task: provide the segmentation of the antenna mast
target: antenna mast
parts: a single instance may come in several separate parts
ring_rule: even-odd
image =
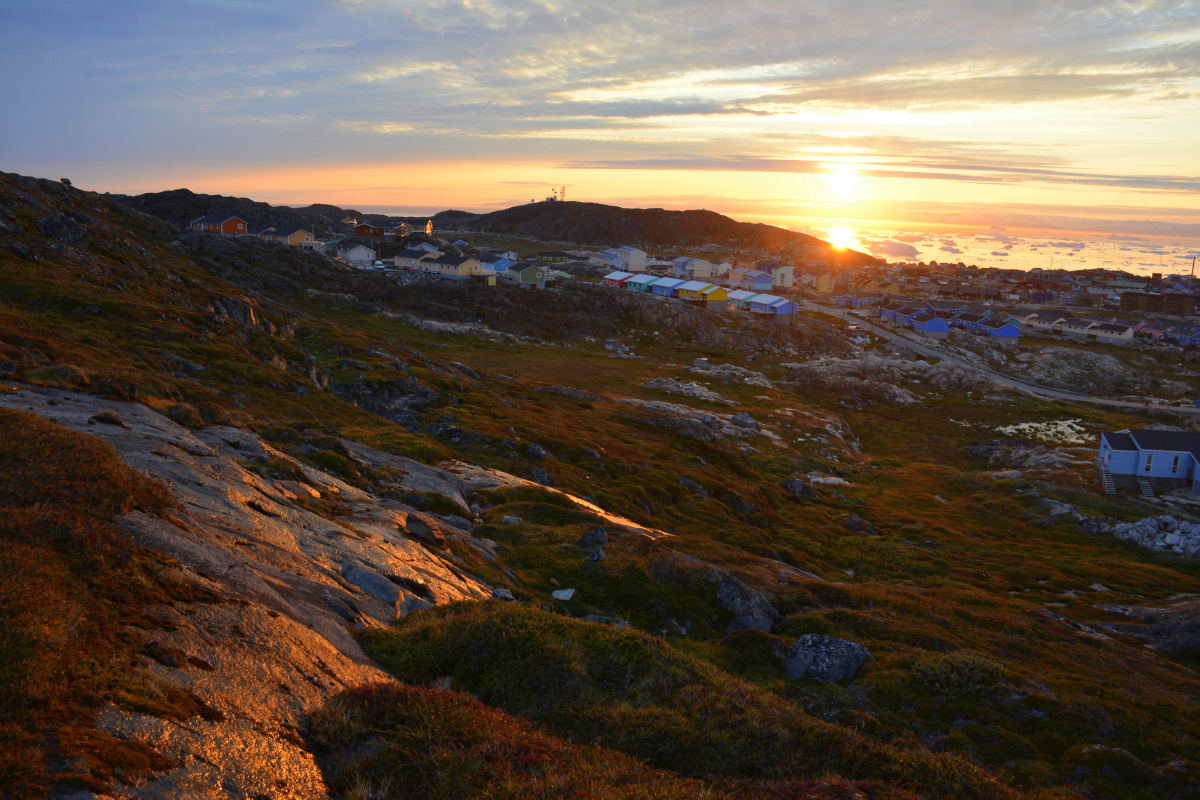
[[[559,201],[565,201],[566,188],[565,185],[561,187],[559,194]]]

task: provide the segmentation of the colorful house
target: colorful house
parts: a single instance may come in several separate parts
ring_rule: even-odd
[[[700,302],[705,300],[705,296],[704,291],[713,285],[700,281],[690,281],[682,284],[678,287],[676,294],[679,298],[688,301]]]
[[[997,339],[1004,345],[1016,345],[1021,330],[1016,325],[1004,318],[998,317],[986,319],[980,322],[977,329]]]
[[[440,277],[450,278],[456,280],[466,280],[475,275],[483,274],[480,262],[471,257],[444,255],[424,261],[424,271],[436,274]]]
[[[608,286],[619,287],[623,286],[626,281],[633,277],[633,273],[618,271],[614,271],[605,276],[603,280],[604,284]]]
[[[1112,494],[1119,488],[1135,489],[1145,496],[1152,496],[1157,491],[1170,491],[1189,486],[1193,494],[1200,494],[1200,486],[1197,482],[1197,464],[1200,460],[1200,433],[1136,429],[1102,433],[1099,451],[1095,464],[1106,492]]]
[[[907,325],[915,331],[925,336],[936,339],[947,339],[950,325],[949,321],[926,310],[909,317]]]
[[[1088,332],[1090,336],[1094,336],[1098,342],[1109,344],[1126,344],[1134,339],[1134,330],[1132,326],[1115,323],[1103,323],[1095,326]]]
[[[670,297],[678,296],[678,289],[685,284],[684,280],[672,278],[661,278],[652,285],[651,289],[652,293]]]
[[[624,288],[644,292],[649,292],[652,285],[658,280],[657,276],[646,274],[633,276],[624,282]]]
[[[188,224],[191,230],[222,235],[232,235],[245,234],[249,232],[248,224],[240,218],[230,215],[217,214],[200,217]]]
[[[721,313],[726,312],[728,303],[727,296],[727,290],[723,287],[713,285],[709,285],[704,289],[699,292],[703,297],[705,309]]]
[[[749,312],[771,318],[775,322],[791,321],[797,312],[795,303],[784,298],[762,293],[748,301]]]
[[[728,303],[734,307],[739,309],[748,310],[750,300],[758,296],[756,293],[749,291],[739,289],[728,292]]]
[[[529,289],[544,289],[547,271],[543,265],[535,261],[525,261],[513,265],[508,270],[505,277],[508,281],[517,284],[518,288]]]
[[[741,288],[758,292],[769,292],[773,284],[773,279],[770,273],[757,270],[752,270],[746,272],[742,277],[741,284]]]

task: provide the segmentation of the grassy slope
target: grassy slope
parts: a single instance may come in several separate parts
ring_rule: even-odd
[[[521,474],[541,465],[567,490],[590,496],[606,508],[679,535],[660,545],[615,538],[598,566],[572,543],[593,521],[536,495],[494,496],[479,534],[500,541],[518,596],[544,604],[560,585],[579,589],[571,613],[621,614],[645,630],[661,632],[668,617],[692,625],[692,637],[669,636],[670,645],[741,675],[824,719],[854,727],[864,736],[905,746],[914,742],[971,758],[1022,786],[1088,785],[1101,796],[1174,796],[1197,779],[1189,754],[1200,751],[1196,673],[1128,641],[1099,642],[1043,617],[1042,609],[1087,620],[1100,614],[1091,605],[1115,599],[1086,589],[1096,581],[1129,596],[1124,603],[1200,590],[1200,575],[1194,563],[1087,536],[1072,525],[1047,526],[1026,516],[1032,503],[1013,491],[1027,483],[991,482],[957,449],[1011,421],[1081,418],[1094,430],[1138,424],[1140,417],[1026,400],[1006,404],[951,395],[914,410],[882,407],[851,413],[821,392],[790,393],[713,383],[720,392],[760,419],[784,407],[843,418],[863,444],[864,458],[831,461],[828,448],[812,440],[779,449],[755,439],[756,453],[702,444],[627,419],[631,408],[606,401],[582,404],[531,390],[552,382],[703,407],[704,403],[654,394],[636,385],[698,355],[744,364],[742,354],[695,347],[624,320],[619,327],[650,359],[618,360],[582,339],[520,348],[416,331],[351,309],[328,309],[289,295],[286,307],[263,304],[259,314],[277,324],[297,323],[294,339],[218,325],[202,309],[208,298],[244,293],[221,278],[231,268],[168,245],[173,236],[150,221],[125,217],[94,195],[63,198],[122,233],[95,228],[82,250],[55,253],[40,244],[31,214],[20,215],[21,240],[38,246],[36,263],[0,252],[0,357],[16,361],[25,379],[137,397],[182,419],[229,420],[268,431],[287,428],[330,432],[433,462],[448,454]],[[515,380],[469,386],[405,354],[412,375],[461,397],[459,407],[432,411],[426,422],[447,411],[488,439],[456,448],[374,417],[314,388],[295,368],[311,357],[337,380],[351,380],[358,371],[335,369],[343,350],[368,363],[367,381],[395,376],[365,350],[391,340]],[[710,587],[673,568],[675,551],[738,569],[774,592],[785,619],[777,644],[815,630],[867,644],[876,658],[850,686],[816,686],[785,681],[772,643],[721,637],[730,616],[717,606]],[[1145,515],[1126,502],[1098,496],[1079,477],[1064,473],[1037,488],[1094,514]],[[813,469],[838,473],[854,484],[807,503],[795,502],[777,487],[778,478]],[[675,476],[738,492],[757,508],[748,518],[682,490]],[[1081,745],[1123,747],[1157,772],[1081,764]],[[989,685],[932,678],[958,669],[954,652],[998,666]],[[556,457],[542,464],[505,456],[499,437],[539,442]],[[779,582],[762,556],[777,558],[841,583]],[[174,377],[161,359],[168,351],[209,366],[199,377]],[[862,538],[841,525],[850,512],[872,520],[882,536]],[[789,357],[758,358],[754,367],[777,379]],[[527,520],[518,530],[499,522],[511,512]],[[584,457],[584,446],[604,453],[602,466]],[[288,359],[284,372],[266,363],[273,355]],[[331,292],[338,287],[323,277],[310,285]]]

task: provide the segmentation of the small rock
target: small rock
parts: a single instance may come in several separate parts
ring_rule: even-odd
[[[690,491],[697,496],[704,498],[709,498],[709,493],[701,485],[685,477],[677,476],[677,479],[682,486]]]
[[[594,548],[608,543],[609,540],[606,529],[599,527],[590,531],[580,538],[579,545],[588,548]]]
[[[572,588],[563,589],[552,592],[552,598],[563,601],[568,601],[572,599],[576,590]]]
[[[494,588],[492,592],[493,596],[499,599],[511,601],[515,601],[515,598],[510,590],[506,588],[498,587],[500,588]]]
[[[9,378],[14,377],[16,373],[16,366],[14,362],[6,360],[0,360],[0,377]]]
[[[1091,590],[1099,592],[1107,592],[1112,590],[1099,583],[1094,583],[1089,586]]]
[[[502,519],[502,524],[507,525],[516,525],[520,524],[523,520],[519,517],[510,515],[505,515]]]
[[[787,677],[791,679],[811,678],[821,683],[832,683],[837,681],[853,679],[870,656],[866,647],[850,641],[818,634],[807,634],[799,638],[788,651],[785,667]]]
[[[749,628],[770,632],[779,619],[779,613],[762,594],[731,574],[722,570],[713,570],[710,579],[717,583],[717,601],[725,609],[734,614],[735,618],[728,627],[728,631]]]
[[[734,425],[739,427],[756,430],[761,430],[761,425],[746,412],[742,412],[730,418],[730,422]]]
[[[597,547],[588,555],[586,560],[598,562],[606,560],[607,556],[601,548]]]
[[[539,461],[545,460],[548,454],[546,450],[541,446],[535,443],[530,442],[527,446],[527,454],[532,460]]]
[[[990,477],[994,480],[1013,480],[1022,478],[1022,473],[1017,470],[1005,470],[992,473]]]

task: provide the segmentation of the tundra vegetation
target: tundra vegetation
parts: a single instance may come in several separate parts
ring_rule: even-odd
[[[813,317],[784,332],[743,321],[716,336],[620,303],[594,285],[535,291],[431,281],[399,285],[278,244],[187,234],[98,194],[10,175],[0,177],[0,384],[5,392],[52,389],[140,403],[191,429],[225,425],[257,432],[280,456],[245,463],[256,475],[298,481],[300,466],[322,470],[374,495],[445,517],[473,517],[472,535],[499,555],[493,562],[453,542],[423,542],[514,600],[460,601],[354,631],[366,653],[401,683],[375,683],[331,695],[298,735],[323,767],[333,797],[787,797],[1176,798],[1200,794],[1199,651],[1192,644],[1156,649],[1121,623],[1123,606],[1160,606],[1200,590],[1200,562],[1135,546],[1083,524],[1096,517],[1130,522],[1157,512],[1130,498],[1099,493],[1087,462],[1100,431],[1175,420],[974,389],[908,383],[918,402],[902,406],[791,378],[793,363],[847,350],[828,321]],[[105,444],[36,416],[0,409],[1,603],[0,790],[10,797],[84,790],[120,796],[174,764],[147,744],[97,732],[91,719],[104,703],[176,720],[221,713],[155,679],[141,650],[158,619],[145,609],[181,603],[230,602],[177,581],[178,563],[133,541],[111,520],[130,511],[168,517],[171,491],[123,465]],[[431,465],[479,464],[532,482],[468,492],[469,511],[447,495],[402,489],[397,475],[356,455],[354,442]],[[786,677],[790,647],[808,633],[861,643],[871,656],[853,679],[828,683]],[[1030,423],[1050,431],[1067,424],[1087,444],[1031,441],[996,429]],[[773,610],[756,628],[723,591],[732,584]],[[661,392],[653,378],[698,383],[728,402]],[[324,497],[296,501],[335,521],[343,507]],[[700,356],[750,372],[684,372]],[[623,357],[604,346],[616,339],[636,357]],[[654,535],[605,520],[618,515]],[[605,542],[581,544],[599,526]]]

